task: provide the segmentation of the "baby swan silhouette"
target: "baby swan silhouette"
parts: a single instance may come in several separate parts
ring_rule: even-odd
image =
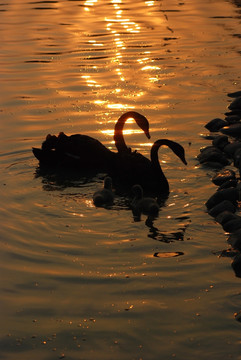
[[[115,168],[117,153],[113,152],[107,148],[98,140],[86,135],[79,134],[75,134],[68,136],[61,131],[58,136],[48,134],[40,149],[35,147],[32,149],[33,153],[40,163],[40,165],[71,167],[78,169],[99,169],[105,171],[107,171]],[[115,126],[114,138],[118,153],[126,153],[132,151],[126,146],[123,135],[123,127],[128,118],[133,118],[137,124],[144,132],[148,139],[150,138],[148,120],[142,115],[134,111],[130,111],[121,115]]]
[[[138,184],[137,184],[132,187],[132,192],[134,195],[134,197],[131,203],[131,206],[133,214],[136,219],[140,219],[141,214],[142,214],[155,217],[158,216],[159,210],[159,206],[157,202],[154,198],[150,197],[144,197],[143,195],[143,191],[142,187]]]
[[[104,180],[104,187],[101,189],[96,191],[93,196],[93,201],[95,205],[95,206],[99,207],[107,205],[113,205],[114,195],[112,191],[112,180],[110,177],[106,177]]]

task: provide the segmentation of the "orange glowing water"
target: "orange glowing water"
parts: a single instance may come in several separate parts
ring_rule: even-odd
[[[4,359],[104,359],[147,360],[172,359],[215,359],[240,358],[240,325],[232,315],[241,308],[240,280],[234,276],[230,266],[231,259],[217,256],[227,245],[223,230],[206,214],[204,203],[215,190],[210,181],[213,171],[201,168],[195,158],[201,147],[210,144],[200,136],[206,123],[214,117],[222,117],[230,100],[225,96],[228,92],[240,90],[240,9],[234,1],[201,0],[181,1],[82,1],[29,1],[7,0],[0,3],[0,28],[1,38],[0,61],[0,161],[1,225],[0,230],[1,254],[0,357]],[[134,221],[125,199],[118,197],[112,209],[95,209],[91,196],[102,183],[101,173],[89,182],[84,178],[69,181],[67,176],[58,183],[54,175],[47,177],[36,177],[37,160],[32,155],[31,146],[40,146],[47,133],[83,133],[97,138],[114,152],[113,129],[118,116],[129,110],[138,111],[147,117],[150,123],[151,142],[145,138],[133,122],[125,123],[125,138],[128,145],[149,157],[151,143],[160,138],[168,138],[179,142],[185,147],[188,164],[185,168],[166,147],[160,150],[159,158],[170,184],[171,193],[154,224]]]

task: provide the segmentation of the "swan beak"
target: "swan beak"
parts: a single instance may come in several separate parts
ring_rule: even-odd
[[[151,137],[149,131],[150,130],[146,130],[145,133],[146,136],[149,140]]]

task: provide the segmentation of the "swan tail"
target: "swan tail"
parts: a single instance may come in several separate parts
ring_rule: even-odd
[[[33,147],[32,150],[33,153],[36,158],[40,161],[42,156],[41,157],[42,153],[42,150],[38,148]]]

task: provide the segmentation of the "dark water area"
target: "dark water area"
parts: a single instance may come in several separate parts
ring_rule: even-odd
[[[202,135],[207,133],[204,125],[213,118],[223,117],[231,100],[226,93],[240,90],[241,20],[240,1],[193,0],[189,1],[132,1],[112,0],[108,2],[95,0],[23,1],[0,1],[0,28],[1,38],[0,61],[0,215],[1,219],[0,236],[1,247],[0,268],[0,358],[5,360],[20,359],[52,360],[64,358],[73,360],[104,359],[148,360],[167,359],[241,359],[241,325],[234,316],[241,310],[241,279],[236,277],[231,267],[232,257],[222,256],[229,247],[223,229],[208,215],[204,204],[217,188],[210,180],[215,170],[201,166],[196,159],[200,148],[210,144]],[[170,194],[157,219],[149,223],[144,215],[136,222],[125,198],[118,196],[111,208],[95,208],[92,199],[93,193],[102,185],[104,174],[97,174],[92,178],[65,175],[59,179],[55,175],[39,176],[38,162],[31,150],[34,146],[39,147],[48,133],[57,134],[62,130],[67,134],[80,133],[95,137],[115,152],[113,137],[114,124],[122,113],[133,110],[145,115],[149,119],[151,139],[147,140],[134,122],[125,123],[124,131],[127,144],[149,158],[151,145],[156,139],[167,138],[178,142],[185,148],[188,165],[183,165],[167,147],[159,150],[159,159],[170,185]]]

